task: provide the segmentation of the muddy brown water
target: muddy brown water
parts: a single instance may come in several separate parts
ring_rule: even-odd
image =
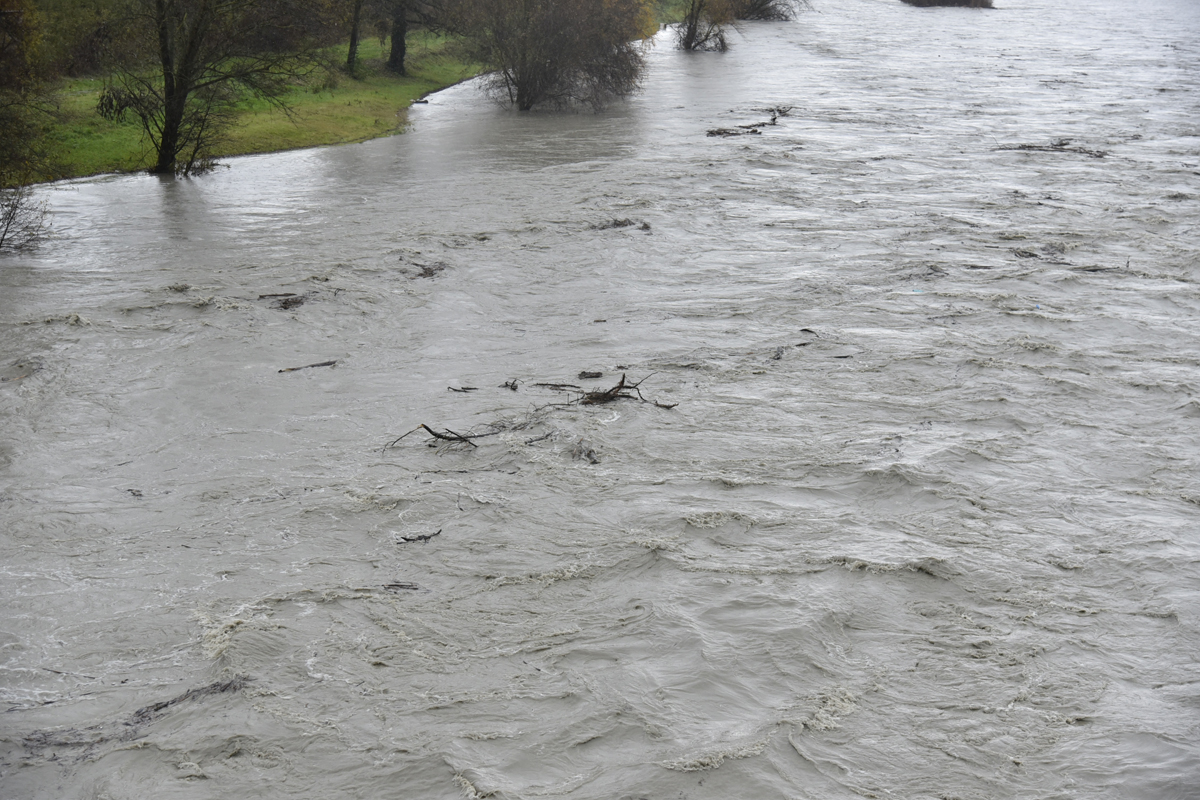
[[[200,179],[110,176],[45,187],[55,231],[39,252],[0,259],[0,548],[1,797],[10,798],[1196,798],[1200,779],[1197,670],[1200,569],[1200,6],[1188,0],[997,0],[998,10],[919,9],[886,0],[828,0],[793,23],[744,25],[727,54],[683,54],[658,41],[641,95],[602,114],[512,114],[461,85],[412,110],[408,134],[364,144],[239,159]],[[650,399],[580,405],[570,399],[616,385],[623,373]],[[470,445],[407,433],[420,425],[479,437]]]

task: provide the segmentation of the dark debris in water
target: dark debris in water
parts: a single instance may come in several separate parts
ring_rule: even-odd
[[[635,400],[664,409],[674,409],[678,403],[667,403],[645,398],[640,390],[641,385],[649,376],[635,383],[629,381],[623,372],[618,383],[608,389],[584,390],[579,385],[555,383],[533,383],[535,387],[548,388],[555,391],[582,392],[578,396],[559,403],[552,403],[542,407],[538,411],[550,408],[559,408],[580,405],[600,405],[622,400]],[[431,447],[443,445],[467,445],[477,449],[476,439],[497,435],[514,427],[496,424],[491,425],[489,430],[477,433],[471,432],[462,433],[446,428],[439,431],[423,423],[406,433],[397,437],[383,447],[383,451],[388,450],[410,435],[423,430],[433,438],[426,442]],[[500,388],[515,389],[517,381],[505,382]],[[452,391],[474,391],[476,387],[463,387],[459,389],[448,387]],[[602,374],[582,372],[580,377]],[[530,441],[539,441],[545,437]]]
[[[23,743],[27,749],[35,753],[51,748],[86,748],[77,758],[84,759],[92,757],[95,747],[105,744],[134,741],[144,736],[143,727],[164,716],[168,710],[181,704],[197,702],[213,696],[238,692],[253,680],[246,675],[236,675],[230,679],[216,682],[189,690],[169,699],[144,706],[138,709],[125,719],[78,728],[68,727],[55,730],[35,731],[23,737]]]
[[[572,457],[576,460],[586,461],[592,465],[599,464],[601,459],[594,449],[581,438],[572,449]]]
[[[925,8],[932,7],[957,7],[968,8],[989,9],[993,8],[993,0],[901,0],[906,4],[913,6]]]
[[[443,261],[425,261],[409,258],[401,258],[402,264],[400,271],[404,276],[411,280],[434,278],[449,267],[449,264]]]
[[[615,218],[606,222],[596,224],[591,226],[591,230],[608,230],[635,227],[639,230],[649,232],[651,228],[650,224],[645,221],[641,221],[628,218]]]
[[[431,534],[408,536],[401,536],[398,538],[398,542],[403,543],[412,543],[417,542],[426,543],[443,532],[441,528],[435,532]],[[416,588],[415,585],[411,588]]]
[[[706,135],[710,137],[730,137],[754,134],[761,134],[761,130],[757,127],[743,128],[717,128],[709,129]]]
[[[162,712],[171,707],[184,702],[196,700],[213,695],[240,691],[250,682],[250,678],[240,675],[226,681],[220,681],[201,687],[189,690],[173,698],[143,707],[134,712],[131,719],[127,724],[143,724],[158,718]]]
[[[280,373],[284,373],[297,371],[310,368],[331,367],[336,366],[338,362],[337,360],[329,360],[296,367],[284,368],[277,371]]]
[[[996,149],[1000,151],[1026,151],[1060,153],[1074,153],[1087,155],[1096,158],[1103,158],[1108,155],[1107,151],[1091,149],[1077,146],[1070,146],[1072,139],[1058,139],[1047,145],[1022,143],[1024,144],[1002,145]]]
[[[283,298],[276,303],[276,307],[282,310],[289,310],[301,306],[306,302],[306,297],[297,295],[297,296]]]

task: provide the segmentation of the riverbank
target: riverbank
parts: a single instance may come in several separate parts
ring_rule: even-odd
[[[458,59],[442,38],[419,33],[409,37],[408,76],[398,76],[384,68],[386,52],[378,40],[361,41],[355,78],[341,72],[329,72],[318,85],[298,86],[286,99],[288,113],[261,100],[248,100],[238,121],[214,153],[217,158],[361,141],[399,133],[405,125],[405,111],[417,99],[477,75],[481,68]],[[136,121],[109,122],[96,113],[96,103],[104,82],[99,78],[70,80],[56,95],[60,118],[50,133],[49,142],[56,156],[58,179],[80,177],[104,173],[134,171],[149,167],[154,155]]]

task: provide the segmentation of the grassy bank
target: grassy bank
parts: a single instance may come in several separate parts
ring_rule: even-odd
[[[479,67],[454,59],[444,40],[419,33],[409,37],[408,76],[400,77],[383,68],[387,53],[376,39],[361,41],[356,78],[337,71],[322,77],[318,84],[294,89],[285,99],[291,110],[291,116],[262,101],[248,100],[237,123],[214,153],[218,157],[359,141],[395,133],[405,125],[405,111],[414,100],[478,74]],[[57,94],[60,120],[50,133],[50,143],[57,157],[60,178],[142,169],[151,165],[154,156],[136,121],[119,123],[104,121],[95,110],[102,83],[98,78],[68,81]],[[331,54],[344,61],[345,48]]]

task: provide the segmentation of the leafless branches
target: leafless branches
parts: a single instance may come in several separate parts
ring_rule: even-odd
[[[45,203],[34,201],[29,187],[19,186],[0,192],[0,250],[23,250],[34,246],[40,239],[48,228],[48,210]]]
[[[635,383],[628,381],[626,374],[622,373],[620,380],[613,386],[607,389],[584,390],[575,384],[549,383],[536,383],[532,386],[568,393],[567,401],[542,406],[535,410],[535,414],[549,408],[565,408],[573,406],[586,406],[603,405],[623,400],[634,400],[664,409],[676,408],[677,403],[665,403],[645,397],[639,388],[654,372]],[[518,425],[495,424],[488,430],[476,433],[470,432],[462,433],[446,428],[439,431],[423,423],[412,430],[396,438],[384,446],[385,451],[395,446],[402,440],[419,431],[425,431],[431,438],[428,443],[432,446],[444,444],[478,447],[475,440],[500,434],[506,430],[514,430],[528,427],[528,422]],[[548,434],[527,440],[529,444],[549,438]],[[499,388],[512,388],[510,382]]]

